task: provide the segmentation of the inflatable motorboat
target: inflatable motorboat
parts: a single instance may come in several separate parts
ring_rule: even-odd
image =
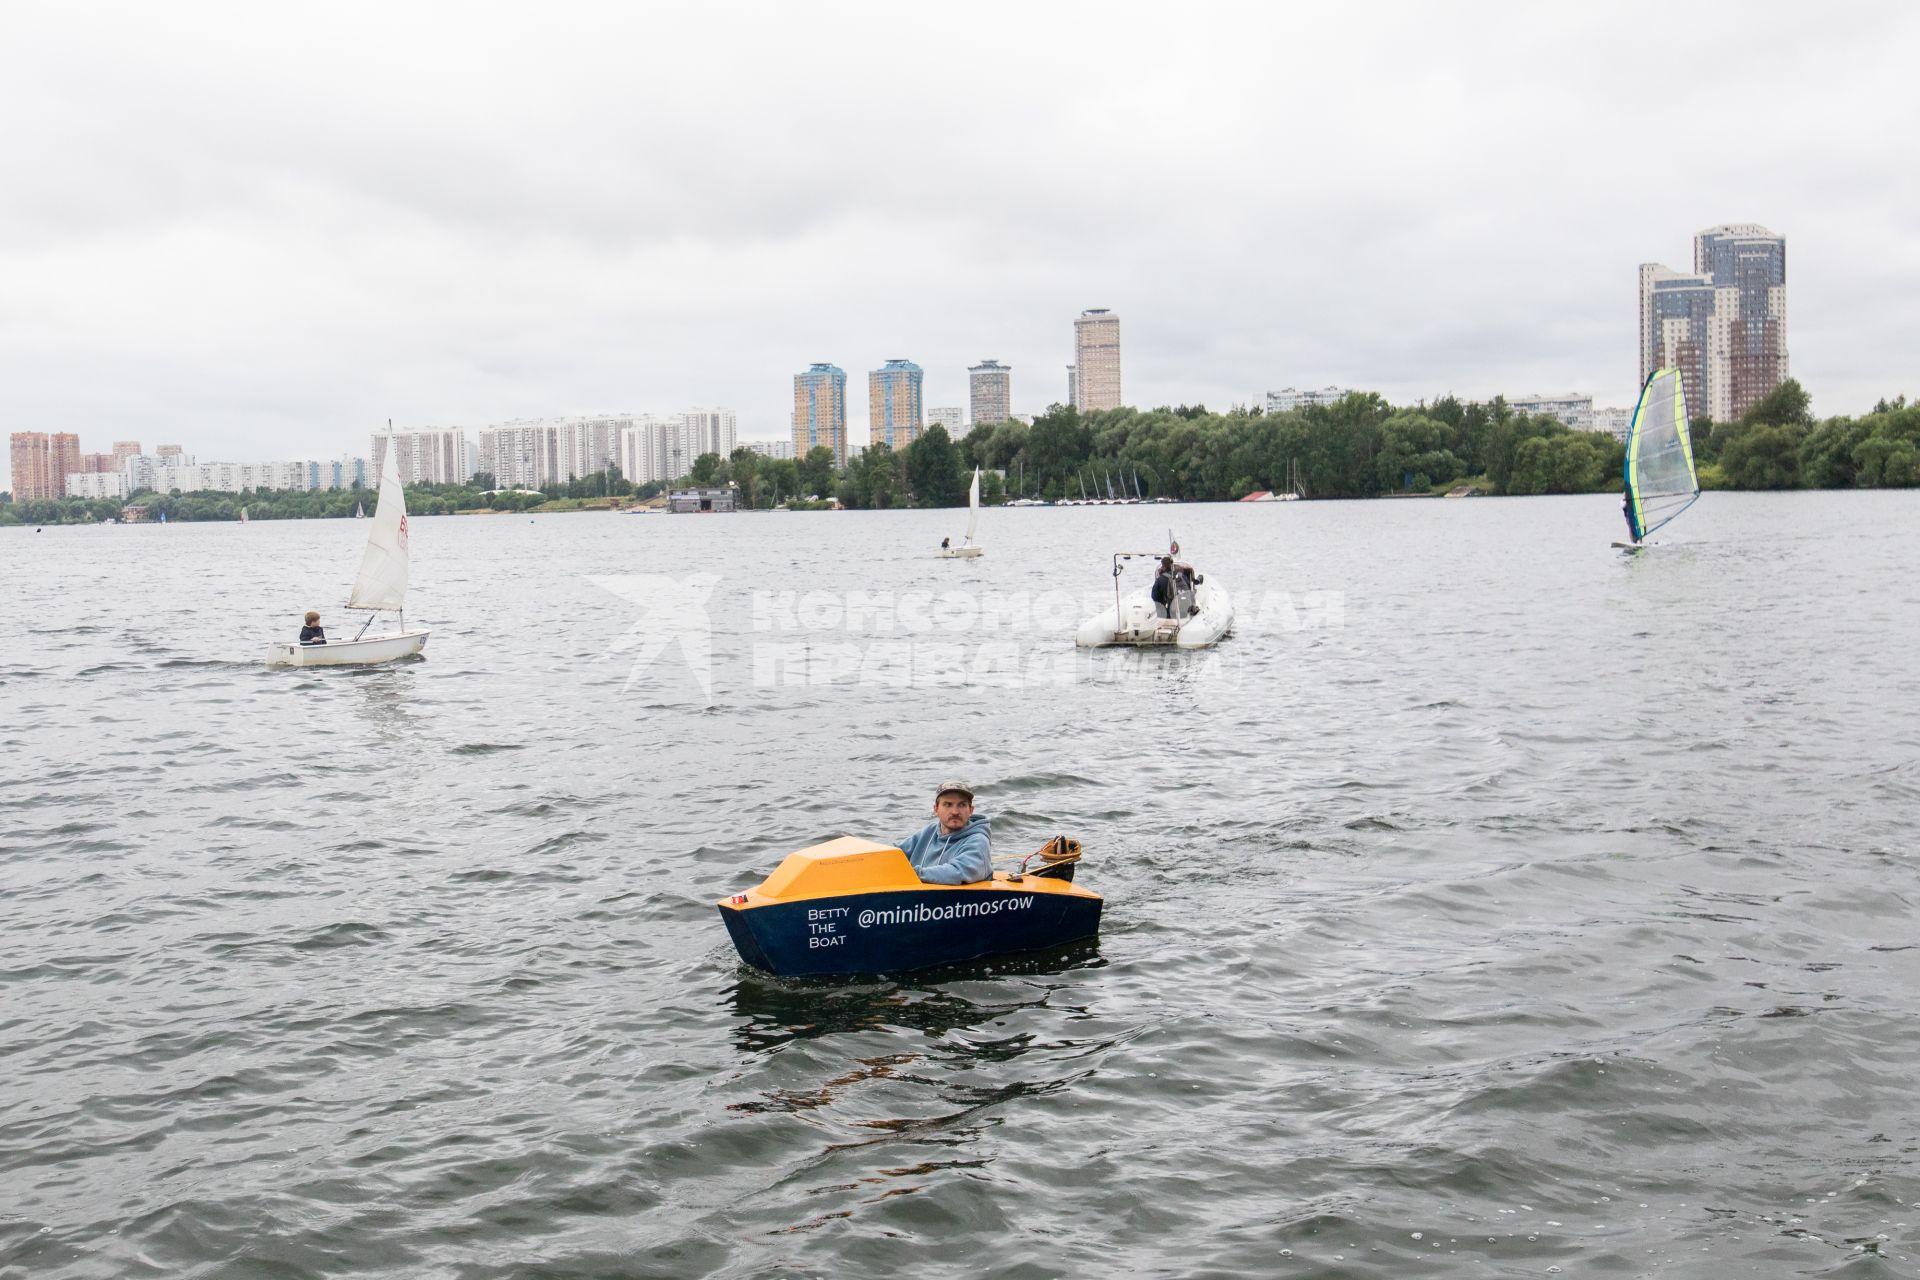
[[[760,885],[716,903],[740,957],[750,966],[784,977],[896,973],[1004,954],[1053,948],[1096,935],[1103,903],[1101,896],[1071,882],[1081,846],[1062,837],[996,871],[990,880],[958,885],[923,883],[901,849],[852,837],[844,837],[790,853]]]
[[[1122,595],[1121,580],[1128,561],[1143,560],[1157,564],[1165,553],[1122,553],[1113,555],[1115,606],[1083,622],[1076,632],[1076,644],[1081,647],[1111,646],[1205,648],[1230,635],[1234,618],[1232,602],[1224,588],[1183,564],[1175,566],[1176,587],[1165,617],[1157,610],[1148,587],[1129,595]]]

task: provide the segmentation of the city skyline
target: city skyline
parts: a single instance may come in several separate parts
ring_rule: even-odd
[[[202,458],[357,452],[378,422],[481,424],[620,403],[733,403],[745,440],[787,434],[791,373],[825,353],[860,372],[901,351],[925,369],[924,404],[970,404],[967,371],[986,350],[1022,373],[1009,411],[1035,413],[1064,398],[1072,315],[1102,305],[1126,318],[1125,403],[1252,404],[1273,387],[1360,386],[1395,400],[1575,390],[1606,406],[1630,401],[1638,381],[1633,273],[1703,226],[1753,221],[1794,241],[1791,371],[1823,414],[1863,413],[1881,396],[1915,392],[1903,335],[1920,268],[1899,214],[1920,184],[1887,147],[1920,120],[1920,108],[1897,91],[1920,13],[1873,3],[1825,13],[1759,3],[1737,24],[1714,12],[1626,7],[1517,15],[1473,30],[1415,5],[1370,15],[1226,5],[1185,26],[1123,4],[1102,12],[1098,82],[1060,83],[1046,53],[1084,38],[1069,13],[1018,11],[1022,40],[1005,41],[998,22],[919,12],[897,15],[889,35],[933,50],[926,67],[874,62],[872,26],[851,12],[766,10],[755,22],[598,10],[522,23],[481,5],[454,32],[402,21],[371,49],[313,15],[247,21],[219,11],[131,12],[106,42],[77,11],[24,10],[0,56],[0,111],[41,124],[17,137],[0,254],[0,420],[6,430],[191,440]],[[821,161],[836,146],[856,146],[877,100],[929,169],[994,174],[1018,199],[901,201]],[[565,66],[572,92],[519,105],[510,124],[450,104],[486,100],[488,85]],[[942,93],[943,72],[985,62],[1021,95]],[[1645,180],[1676,121],[1693,121],[1698,140],[1655,191]],[[677,48],[633,93],[621,49]],[[646,128],[654,98],[699,104],[674,132]],[[1651,24],[1683,65],[1668,79],[1639,56]],[[324,68],[358,60],[370,83],[350,95]],[[845,434],[870,439],[868,398],[854,396]],[[728,94],[699,92],[724,68]],[[1282,65],[1273,49],[1318,51]]]

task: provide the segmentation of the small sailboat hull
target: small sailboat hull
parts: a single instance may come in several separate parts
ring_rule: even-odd
[[[969,487],[969,516],[963,544],[955,546],[942,546],[937,557],[946,559],[965,558],[978,558],[984,549],[974,541],[976,532],[980,505],[980,470],[976,468]]]
[[[267,658],[268,665],[303,667],[363,665],[383,663],[418,654],[422,651],[429,634],[425,629],[352,640],[344,640],[321,645],[304,645],[290,642],[270,644]]]
[[[1122,647],[1195,649],[1209,647],[1230,635],[1234,618],[1232,602],[1225,589],[1211,582],[1203,582],[1194,589],[1196,611],[1184,620],[1157,617],[1149,595],[1142,593],[1126,598],[1116,609],[1110,608],[1082,623],[1075,634],[1077,647]]]
[[[1051,949],[1097,935],[1103,898],[1066,880],[1032,874],[1016,879],[1001,872],[988,881],[964,885],[933,885],[920,881],[901,850],[848,836],[791,853],[761,885],[715,904],[741,959],[751,966],[786,978],[898,973],[1014,953]]]

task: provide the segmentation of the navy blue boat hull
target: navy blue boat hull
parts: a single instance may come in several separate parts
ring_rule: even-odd
[[[875,893],[742,907],[722,903],[718,909],[740,955],[748,964],[779,976],[798,977],[896,973],[1063,945],[1097,935],[1102,905],[1099,897],[1040,891],[997,890],[985,893],[934,889]]]

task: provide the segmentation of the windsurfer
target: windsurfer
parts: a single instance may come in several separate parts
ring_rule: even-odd
[[[1625,485],[1623,497],[1623,514],[1627,524],[1630,541],[1639,542],[1641,536],[1635,518],[1632,487],[1630,482]]]
[[[321,615],[316,611],[308,611],[304,617],[304,623],[299,636],[299,643],[303,645],[325,645],[327,641],[324,630],[320,623]]]
[[[990,847],[990,818],[973,813],[973,791],[963,782],[951,781],[939,785],[933,807],[934,820],[899,845],[923,883],[966,884],[989,880],[992,875]]]

